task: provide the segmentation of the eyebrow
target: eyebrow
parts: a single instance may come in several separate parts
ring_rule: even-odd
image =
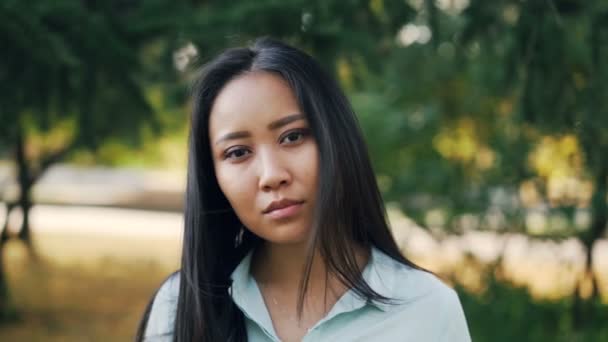
[[[297,113],[299,114],[292,114],[284,117],[280,119],[274,121],[268,124],[267,127],[270,130],[275,130],[296,121],[301,120],[305,120],[305,115]],[[245,131],[236,131],[238,132],[233,132],[226,134],[217,140],[214,144],[217,144],[223,141],[244,138],[252,136],[249,132]]]

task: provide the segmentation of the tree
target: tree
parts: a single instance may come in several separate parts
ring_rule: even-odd
[[[61,0],[52,2],[7,0],[0,3],[0,37],[3,49],[0,59],[0,79],[5,86],[0,96],[0,152],[11,155],[15,163],[19,192],[17,200],[4,198],[8,211],[19,206],[23,214],[23,223],[18,235],[27,245],[31,245],[29,221],[29,211],[32,205],[31,189],[49,167],[79,149],[95,150],[105,141],[119,141],[124,144],[137,145],[144,134],[157,134],[160,130],[159,121],[145,95],[144,88],[150,77],[149,69],[162,70],[162,66],[147,68],[140,54],[151,44],[161,44],[161,55],[170,55],[170,49],[165,48],[173,39],[171,34],[178,26],[179,18],[186,17],[187,3],[178,6],[170,1],[81,1]],[[5,312],[8,295],[1,268],[0,271],[0,313]],[[8,214],[0,243],[0,256],[8,236]]]
[[[608,42],[608,6],[602,1],[473,1],[460,13],[450,13],[449,8],[429,10],[436,3],[427,1],[418,18],[419,25],[430,26],[433,38],[428,44],[413,44],[394,50],[382,79],[383,86],[373,91],[361,92],[357,100],[369,117],[383,114],[383,120],[365,118],[381,178],[388,184],[386,194],[388,198],[399,202],[405,211],[423,222],[434,209],[440,212],[440,227],[453,231],[461,230],[464,217],[477,217],[475,228],[525,232],[539,238],[559,239],[572,236],[577,237],[586,248],[586,279],[592,282],[592,298],[597,298],[598,290],[592,268],[592,253],[595,242],[606,234],[607,221],[608,141],[607,85],[608,55],[605,47]],[[533,233],[525,223],[525,216],[536,208],[570,221],[562,228],[547,229]],[[579,285],[575,292],[574,318],[579,324],[584,319]],[[579,228],[573,221],[580,212],[591,214],[590,224]],[[529,204],[524,193],[532,191],[543,199]],[[555,191],[566,181],[575,186],[574,192]],[[555,163],[562,151],[561,166]],[[393,151],[390,155],[381,151]]]
[[[469,22],[466,28],[464,39],[486,39],[486,49],[495,49],[500,40],[510,39],[505,52],[505,66],[513,72],[510,78],[505,80],[505,94],[519,92],[519,121],[534,128],[542,135],[571,135],[577,139],[584,158],[584,175],[594,183],[590,206],[592,220],[587,230],[575,233],[587,249],[586,271],[592,282],[592,298],[598,298],[597,282],[592,270],[592,253],[595,242],[605,234],[608,221],[608,206],[606,201],[608,176],[608,113],[607,106],[608,52],[606,48],[608,41],[608,6],[602,1],[561,0],[557,1],[530,1],[525,3],[506,1],[492,8],[481,1],[473,1],[466,14]],[[505,10],[518,14],[518,18],[512,26],[499,17]],[[568,210],[572,203],[556,205]],[[479,25],[480,18],[484,18],[489,25]]]

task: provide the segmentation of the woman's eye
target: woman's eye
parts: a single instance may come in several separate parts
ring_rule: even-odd
[[[226,152],[224,155],[224,159],[228,159],[237,160],[241,159],[251,152],[244,148],[236,148]]]
[[[291,132],[284,136],[281,140],[282,143],[292,144],[297,143],[303,139],[305,134],[304,132],[300,131],[293,131],[295,132]]]

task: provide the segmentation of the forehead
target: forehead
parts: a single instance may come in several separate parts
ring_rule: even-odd
[[[211,136],[213,137],[231,130],[240,129],[246,129],[256,126],[264,127],[270,122],[287,115],[301,113],[295,97],[289,85],[279,76],[266,72],[251,72],[238,77],[225,85],[216,98],[211,110],[209,127]]]

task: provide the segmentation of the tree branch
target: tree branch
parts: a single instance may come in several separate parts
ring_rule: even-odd
[[[76,144],[76,140],[74,139],[69,143],[61,149],[48,154],[42,158],[36,171],[32,173],[30,180],[30,184],[33,184],[38,181],[43,174],[47,171],[49,167],[56,163],[60,161],[74,148]]]

